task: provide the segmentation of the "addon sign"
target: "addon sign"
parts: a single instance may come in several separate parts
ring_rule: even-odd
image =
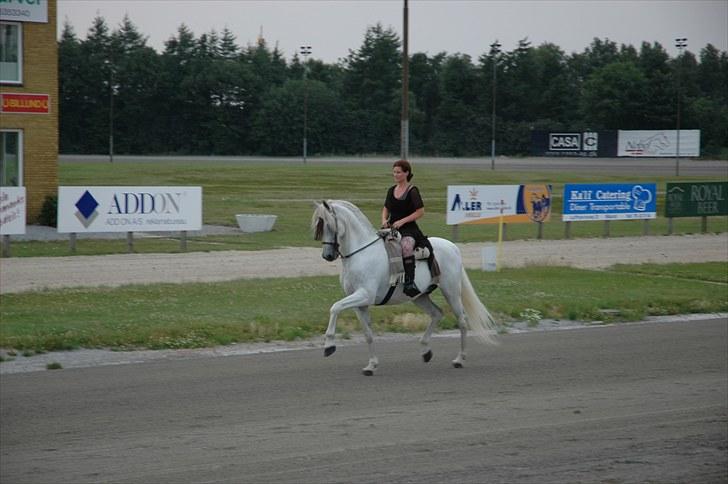
[[[181,231],[200,230],[202,225],[202,187],[59,187],[58,218],[58,229],[59,233],[82,232],[133,232],[156,231]]]

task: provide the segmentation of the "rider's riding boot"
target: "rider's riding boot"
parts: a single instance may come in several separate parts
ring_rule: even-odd
[[[403,257],[403,263],[405,275],[404,284],[404,292],[407,296],[412,297],[417,296],[420,292],[416,285],[414,281],[415,263],[415,259],[413,255],[408,257]]]

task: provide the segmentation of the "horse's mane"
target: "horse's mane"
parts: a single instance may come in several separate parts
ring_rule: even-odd
[[[347,212],[351,214],[355,220],[359,222],[363,227],[367,227],[374,231],[374,228],[369,220],[356,205],[348,201],[342,200],[329,200],[325,202],[336,211],[337,215],[342,215]],[[325,207],[323,203],[317,203],[314,212],[312,216],[311,227],[315,234],[316,241],[320,239],[322,228],[319,222],[321,219],[325,224],[334,225],[334,218],[330,211]]]

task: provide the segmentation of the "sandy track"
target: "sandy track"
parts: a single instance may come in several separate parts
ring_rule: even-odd
[[[338,274],[340,262],[331,263],[324,261],[319,248],[286,248],[282,249],[248,252],[243,251],[199,252],[180,254],[128,254],[101,256],[13,258],[0,260],[0,293],[14,293],[35,290],[75,287],[119,286],[130,284],[206,282],[275,277],[295,277]],[[563,265],[584,268],[603,268],[619,263],[728,261],[728,234],[709,235],[631,237],[602,239],[508,241],[503,245],[502,263],[503,267],[517,267],[531,264],[546,265]],[[480,268],[483,243],[460,244],[466,268]]]

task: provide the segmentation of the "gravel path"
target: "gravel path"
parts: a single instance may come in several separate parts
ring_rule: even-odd
[[[320,248],[286,248],[277,250],[249,251],[196,252],[179,254],[124,254],[100,256],[9,258],[0,260],[0,293],[15,293],[27,291],[68,287],[113,287],[130,284],[206,282],[275,277],[295,277],[339,274],[339,262],[330,263],[322,260]],[[658,236],[565,240],[524,240],[504,242],[502,253],[502,267],[518,267],[526,265],[560,265],[584,268],[604,268],[619,263],[648,263],[728,261],[728,233],[714,235]],[[481,268],[481,254],[484,243],[460,244],[466,268]]]

